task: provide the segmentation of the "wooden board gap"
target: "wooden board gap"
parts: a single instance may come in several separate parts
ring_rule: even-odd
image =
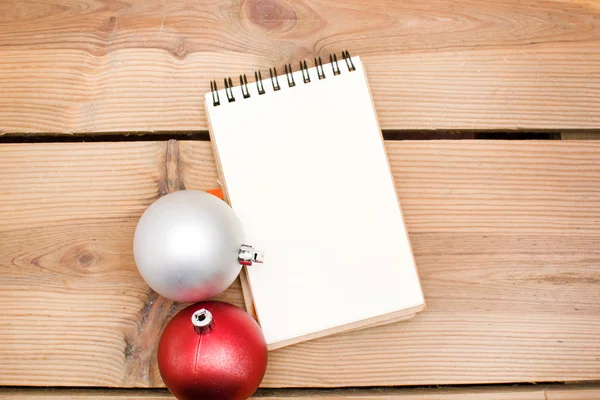
[[[7,134],[0,137],[0,144],[7,143],[65,143],[98,142],[165,141],[173,139],[178,140],[210,141],[208,131],[174,131],[152,132],[98,132],[94,133],[48,134],[25,133],[17,134]],[[384,130],[383,135],[385,140],[495,140],[553,140],[561,138],[561,134],[556,132],[547,132],[525,131],[521,132],[507,131],[429,130]]]

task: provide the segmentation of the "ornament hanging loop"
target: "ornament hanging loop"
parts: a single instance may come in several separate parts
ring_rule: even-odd
[[[197,334],[201,334],[209,332],[212,328],[214,322],[212,314],[207,310],[203,308],[197,311],[193,314],[191,319],[194,329]]]
[[[238,255],[238,260],[240,264],[246,266],[250,266],[254,263],[264,263],[264,252],[258,251],[253,247],[249,245],[241,245]]]

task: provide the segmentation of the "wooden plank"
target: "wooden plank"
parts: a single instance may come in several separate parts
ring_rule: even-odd
[[[96,400],[127,400],[131,399],[140,400],[153,400],[174,399],[176,398],[166,391],[156,391],[134,390],[122,391],[113,389],[97,390],[83,390],[75,389],[67,390],[45,389],[0,389],[0,400],[12,400],[16,399],[23,400],[33,400],[40,399],[51,400],[55,399],[74,400],[85,400],[89,399]]]
[[[410,322],[406,322],[333,336],[272,352],[264,387],[317,387],[577,380],[598,380],[600,366],[596,345],[600,340],[598,285],[600,247],[600,143],[568,141],[544,142],[439,141],[386,143],[429,308]],[[180,188],[207,189],[217,185],[217,174],[209,142],[115,143],[16,144],[0,146],[0,184],[4,188],[0,201],[0,358],[0,385],[47,385],[145,387],[162,385],[154,360],[154,349],[164,321],[179,308],[151,294],[136,272],[131,253],[131,239],[136,222],[145,208],[162,193]],[[238,285],[224,295],[230,302],[244,304]]]
[[[550,390],[546,390],[546,400],[596,400],[600,399],[600,389],[597,385],[593,387],[578,387],[578,385],[573,385],[573,387],[561,388],[557,388]]]
[[[132,257],[132,237],[137,221],[144,209],[161,195],[177,187],[174,161],[167,157],[167,142],[130,143],[13,144],[0,146],[0,185],[4,188],[0,200],[0,333],[1,385],[130,386],[147,386],[160,382],[159,374],[153,362],[155,346],[166,318],[181,307],[161,298],[147,288],[137,271]],[[241,295],[237,285],[224,298],[241,305]]]
[[[384,399],[393,400],[545,400],[543,388],[526,388],[491,387],[487,388],[433,389],[370,389],[366,390],[342,389],[330,391],[310,390],[279,391],[261,390],[251,398],[260,400],[297,399],[317,399],[340,400],[345,399],[368,400],[380,400]],[[120,400],[131,399],[148,400],[173,399],[175,398],[165,391],[117,390],[76,390],[70,389],[65,390],[47,389],[0,389],[0,399],[7,400],[19,399],[23,400],[48,399],[83,400],[87,399],[100,400]]]
[[[207,130],[201,96],[210,89],[207,81],[247,73],[308,59],[347,49],[363,57],[383,129],[598,129],[600,121],[600,31],[594,28],[600,18],[600,4],[589,0],[506,0],[502,2],[435,0],[427,2],[348,0],[268,0],[199,2],[187,0],[127,0],[105,4],[87,0],[54,0],[41,3],[29,0],[4,3],[0,28],[0,93],[0,132],[42,132],[59,133],[82,132]]]
[[[371,400],[490,400],[593,400],[600,398],[600,387],[596,385],[574,385],[565,387],[555,386],[543,386],[506,387],[490,385],[490,386],[473,388],[435,388],[431,389],[391,388],[321,390],[311,389],[287,390],[286,391],[261,389],[254,395],[253,399],[275,400],[280,399],[317,399],[340,400],[344,399]],[[175,399],[172,395],[165,390],[130,390],[108,389],[99,390],[79,389],[14,389],[6,388],[0,390],[0,399],[7,400],[61,399],[70,400],[120,400],[133,399],[146,400]]]
[[[447,142],[386,142],[387,148],[429,309],[410,321],[316,340],[272,352],[265,386],[419,385],[423,384],[598,379],[600,360],[594,352],[600,338],[598,288],[600,229],[600,143],[582,142],[536,142],[451,141]],[[182,181],[187,188],[195,188],[201,182],[192,171],[194,160],[206,159],[210,151],[207,143],[180,142]]]
[[[103,390],[99,391],[95,390],[68,390],[38,389],[34,390],[22,389],[0,389],[0,399],[5,400],[12,400],[16,399],[23,400],[33,400],[40,399],[51,400],[55,399],[74,400],[85,400],[89,399],[96,400],[127,400],[131,399],[142,400],[151,400],[176,399],[171,394],[165,391],[156,392],[152,391],[145,391],[139,390],[123,392],[116,390]]]

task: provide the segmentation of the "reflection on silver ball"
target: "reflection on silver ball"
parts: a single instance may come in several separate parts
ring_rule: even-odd
[[[136,228],[134,239],[134,256],[139,272],[151,288],[161,295],[172,300],[183,302],[196,302],[203,301],[222,292],[229,287],[239,274],[241,267],[238,261],[238,252],[244,241],[244,235],[241,223],[233,211],[225,202],[206,192],[190,190],[182,190],[164,196],[151,205],[143,214]]]

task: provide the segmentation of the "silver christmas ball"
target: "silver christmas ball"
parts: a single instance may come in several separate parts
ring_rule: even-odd
[[[172,300],[183,302],[196,302],[203,301],[222,292],[229,287],[239,274],[241,267],[238,258],[240,247],[244,241],[244,233],[241,223],[233,211],[225,202],[206,192],[190,190],[183,190],[168,194],[155,202],[144,212],[136,228],[134,239],[134,256],[139,272],[151,288],[161,295]]]

